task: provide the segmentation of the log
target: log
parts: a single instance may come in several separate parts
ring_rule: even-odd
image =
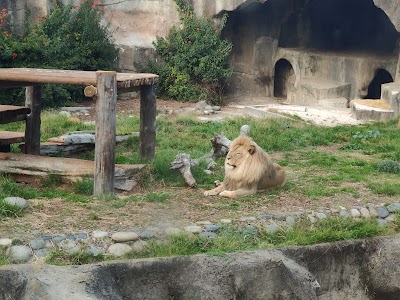
[[[173,162],[171,162],[171,168],[169,169],[176,169],[180,171],[180,172],[183,176],[187,184],[191,187],[196,187],[197,184],[191,172],[191,167],[196,165],[197,163],[196,161],[192,161],[192,160],[189,154],[181,153],[182,154],[178,154]]]
[[[97,90],[96,113],[96,135],[95,158],[94,194],[98,196],[101,195],[112,194],[114,191],[114,171],[116,129],[116,113],[117,85],[116,72],[112,71],[96,71],[97,81]]]
[[[11,175],[19,181],[35,182],[39,178],[47,178],[48,175],[53,174],[60,175],[63,183],[69,183],[78,181],[88,176],[92,178],[94,177],[94,161],[71,158],[49,157],[25,154],[17,153],[0,153],[0,172],[2,173]],[[123,164],[116,164],[113,176],[120,185],[129,184],[141,170],[142,170],[148,166],[144,164],[133,165]]]
[[[26,86],[26,96],[25,105],[30,108],[31,112],[26,118],[25,141],[26,145],[25,149],[25,153],[39,155],[40,153],[40,139],[41,117],[41,86]]]

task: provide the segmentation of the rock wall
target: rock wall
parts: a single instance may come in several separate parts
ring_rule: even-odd
[[[351,97],[362,97],[368,85],[365,78],[373,78],[375,73],[379,68],[383,68],[391,74],[394,80],[400,77],[399,48],[400,8],[395,1],[375,0],[236,0],[190,0],[198,14],[204,13],[217,18],[226,12],[229,16],[227,24],[222,34],[234,44],[231,59],[235,72],[227,86],[228,93],[242,95],[274,96],[275,65],[280,58],[281,49],[294,49],[305,54],[310,50],[308,54],[298,59],[300,65],[318,50],[339,57],[332,60],[343,61],[340,58],[349,54],[366,57],[361,64],[368,66],[368,57],[376,56],[380,57],[381,65],[373,59],[373,64],[363,71],[358,64],[356,75],[342,75],[346,72],[336,67],[329,69],[329,77],[348,77],[352,86]],[[99,0],[99,6],[107,9],[104,21],[110,23],[114,41],[121,49],[119,68],[125,71],[134,71],[134,61],[144,61],[149,57],[154,57],[154,48],[152,43],[157,36],[164,36],[170,27],[180,23],[175,0]],[[18,1],[0,0],[0,6],[10,9],[17,24],[22,22],[27,8],[32,12],[32,23],[39,16],[45,15],[51,7],[53,0],[22,0]],[[320,74],[319,70],[326,72],[324,68],[315,68],[313,76],[325,78],[325,74]],[[312,71],[310,67],[305,66],[300,72],[301,76]],[[324,61],[328,60],[326,55],[318,55]],[[346,68],[351,71],[353,65],[352,61]],[[385,69],[394,62],[395,68]],[[80,3],[84,0],[74,0],[75,5]],[[67,4],[70,0],[62,0]]]
[[[395,300],[400,298],[399,278],[400,274],[400,241],[398,237],[386,238],[382,237],[352,242],[342,242],[302,247],[295,247],[279,250],[267,250],[251,252],[231,253],[215,256],[201,255],[109,262],[91,265],[61,267],[37,264],[0,266],[0,299],[30,300],[41,299],[76,300],[117,299],[193,299],[236,299],[329,300],[356,299],[362,300],[377,299]]]

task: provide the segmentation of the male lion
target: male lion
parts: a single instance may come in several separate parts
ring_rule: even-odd
[[[225,160],[225,177],[223,183],[219,186],[211,190],[203,192],[205,196],[219,195],[230,198],[235,198],[254,194],[258,191],[277,186],[281,186],[285,184],[286,179],[284,169],[279,165],[273,162],[269,155],[252,140],[246,136],[239,136],[232,142],[228,153]]]

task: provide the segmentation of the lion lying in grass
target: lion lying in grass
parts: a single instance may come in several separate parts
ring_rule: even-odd
[[[225,177],[223,183],[219,186],[211,190],[203,192],[205,196],[219,195],[224,197],[233,198],[254,194],[258,191],[267,189],[273,187],[284,185],[286,180],[284,169],[279,165],[273,162],[269,155],[252,140],[246,136],[240,136],[232,141],[230,148],[225,160]]]

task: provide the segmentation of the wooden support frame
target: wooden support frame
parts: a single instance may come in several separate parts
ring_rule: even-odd
[[[140,153],[141,157],[150,161],[153,161],[155,156],[156,126],[156,102],[155,85],[141,85],[140,88]]]
[[[31,109],[31,113],[27,117],[26,121],[25,138],[25,153],[28,154],[40,155],[40,139],[41,117],[41,88],[40,84],[35,86],[26,86],[26,98],[25,105]]]
[[[94,189],[94,195],[96,196],[110,194],[114,193],[115,152],[116,140],[116,113],[117,87],[116,72],[112,71],[97,71],[97,89],[96,112],[96,133],[95,156]]]

